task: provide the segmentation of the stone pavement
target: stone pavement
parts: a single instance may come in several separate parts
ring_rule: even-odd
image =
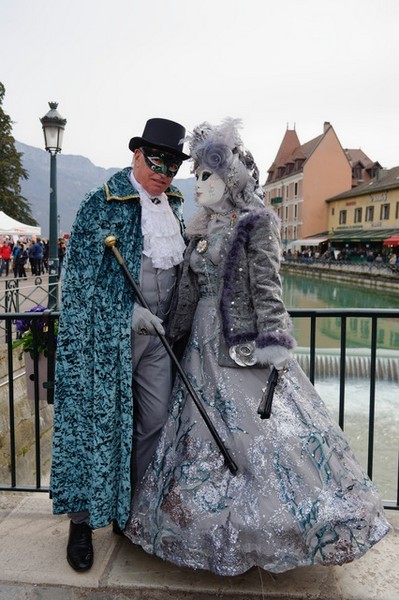
[[[68,527],[68,518],[51,515],[51,502],[46,494],[40,493],[21,494],[3,491],[0,495],[0,600],[183,600],[210,600],[215,598],[249,600],[399,600],[399,513],[387,510],[387,516],[393,527],[392,531],[360,560],[341,567],[316,567],[300,568],[276,576],[255,568],[240,577],[219,577],[206,572],[178,568],[146,553],[123,538],[112,534],[111,526],[94,532],[95,564],[89,572],[80,574],[71,569],[64,558]]]

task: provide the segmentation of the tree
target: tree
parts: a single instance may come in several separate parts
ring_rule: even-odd
[[[5,86],[0,82],[0,209],[9,216],[28,225],[38,225],[37,221],[33,218],[28,200],[21,195],[21,190],[20,179],[28,179],[28,172],[23,168],[22,161],[22,153],[18,152],[15,147],[15,140],[12,134],[12,122],[10,118],[4,111],[2,107],[5,94]]]

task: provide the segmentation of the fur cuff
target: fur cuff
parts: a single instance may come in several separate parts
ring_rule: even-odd
[[[268,364],[273,366],[277,369],[281,369],[288,361],[292,359],[292,351],[283,346],[275,345],[271,345],[263,348],[256,347],[255,351],[255,355],[258,363],[264,365]]]

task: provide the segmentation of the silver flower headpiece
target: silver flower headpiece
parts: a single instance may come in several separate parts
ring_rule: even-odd
[[[238,131],[242,126],[241,119],[226,118],[219,126],[214,126],[207,122],[201,124],[194,128],[193,132],[184,139],[189,142],[190,155],[193,161],[193,170],[204,168],[216,173],[222,178],[226,185],[226,195],[234,205],[241,207],[245,206],[262,204],[262,191],[259,185],[259,171],[251,153],[245,149]]]
[[[232,183],[231,178],[236,179],[240,171],[240,180],[252,177],[259,186],[259,172],[252,155],[244,146],[238,131],[242,126],[242,119],[225,118],[219,126],[214,126],[207,122],[202,123],[194,129],[192,134],[187,136],[184,140],[189,142],[190,155],[193,160],[193,168],[194,172],[200,165],[216,172],[227,184]],[[242,164],[245,168],[245,178],[243,171]]]
[[[194,170],[202,165],[218,173],[224,180],[227,170],[231,167],[233,160],[233,154],[237,153],[238,148],[243,145],[238,132],[238,127],[241,127],[241,119],[236,119],[226,118],[220,126],[213,126],[207,122],[205,122],[196,127],[191,135],[187,136],[186,141],[189,141],[190,154],[194,162]]]

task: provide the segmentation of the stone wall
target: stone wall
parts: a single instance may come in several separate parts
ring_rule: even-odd
[[[302,275],[310,277],[316,277],[338,281],[348,281],[355,284],[365,285],[364,286],[390,290],[399,290],[399,272],[392,271],[387,268],[373,265],[371,267],[366,264],[346,263],[335,261],[328,263],[324,261],[305,262],[289,261],[282,261],[280,270],[282,273],[286,272],[299,273]]]

